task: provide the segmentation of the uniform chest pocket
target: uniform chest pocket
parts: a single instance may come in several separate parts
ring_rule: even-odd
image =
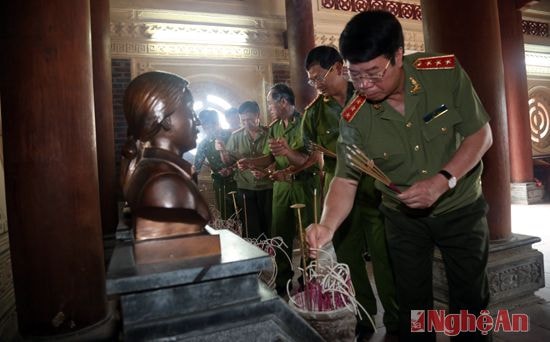
[[[442,138],[449,137],[454,138],[455,130],[455,126],[461,122],[462,122],[462,119],[456,110],[452,109],[448,109],[446,112],[434,118],[423,124],[422,131],[424,137],[426,141],[431,141],[440,137]]]
[[[319,142],[325,146],[326,146],[332,143],[333,144],[337,140],[339,132],[339,127],[334,127],[336,128],[327,128],[323,130],[318,133],[319,141]]]
[[[389,145],[371,152],[368,157],[372,159],[374,163],[378,167],[391,178],[391,173],[395,170],[402,166],[405,162],[406,154],[405,156],[405,151],[397,146],[389,146]]]

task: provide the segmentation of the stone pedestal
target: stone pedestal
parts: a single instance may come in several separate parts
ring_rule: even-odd
[[[216,231],[210,230],[213,234],[220,234],[222,256],[164,263],[136,265],[131,241],[120,241],[113,254],[107,277],[107,294],[120,297],[124,335],[124,340],[133,341],[171,340],[176,341],[225,341],[236,340],[289,341],[322,341],[321,337],[296,313],[278,296],[259,282],[257,276],[260,271],[271,267],[271,260],[267,254],[227,230]]]
[[[511,204],[531,204],[540,203],[543,201],[544,193],[544,187],[540,186],[541,187],[537,186],[535,182],[528,182],[524,183],[511,183]]]
[[[511,238],[504,241],[491,241],[489,251],[488,276],[491,299],[488,309],[505,308],[511,309],[513,305],[519,305],[522,300],[527,300],[539,289],[545,286],[543,254],[532,248],[532,244],[542,241],[539,237],[516,234],[512,234]],[[440,253],[437,249],[434,256],[434,279],[433,284],[435,301],[441,306],[445,306],[448,302],[448,292],[447,281],[442,258]]]

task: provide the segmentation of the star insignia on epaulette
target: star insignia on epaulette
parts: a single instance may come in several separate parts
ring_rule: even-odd
[[[348,122],[352,120],[366,100],[366,97],[359,95],[357,95],[342,112],[342,118]]]
[[[448,55],[429,57],[419,58],[415,60],[413,64],[417,70],[430,70],[449,69],[453,69],[456,65],[456,61],[455,56],[451,54],[452,55]]]

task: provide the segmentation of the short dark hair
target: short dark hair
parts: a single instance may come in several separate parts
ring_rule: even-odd
[[[342,62],[342,57],[335,47],[325,45],[321,45],[316,47],[309,51],[305,61],[305,69],[308,70],[313,66],[319,64],[323,69],[328,69],[337,62]]]
[[[239,114],[251,113],[255,113],[259,115],[260,111],[260,109],[258,103],[255,101],[245,101],[240,105],[238,110]]]
[[[352,63],[360,63],[369,61],[377,57],[382,55],[389,59],[394,63],[393,58],[397,50],[404,47],[403,31],[401,25],[395,16],[389,12],[381,10],[374,10],[362,12],[354,16],[346,25],[340,36],[340,51],[344,59]]]
[[[293,92],[291,88],[287,85],[283,83],[278,83],[274,85],[273,85],[270,90],[272,99],[275,101],[279,101],[283,99],[287,100],[290,104],[294,106],[295,104],[295,97]]]
[[[205,109],[206,110],[202,110],[199,114],[199,119],[201,123],[201,125],[206,125],[210,124],[219,125],[219,119],[218,114],[215,110]]]

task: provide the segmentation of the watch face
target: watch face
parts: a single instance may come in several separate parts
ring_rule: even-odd
[[[455,187],[457,183],[456,177],[451,177],[448,181],[449,188],[451,188],[451,189]]]

